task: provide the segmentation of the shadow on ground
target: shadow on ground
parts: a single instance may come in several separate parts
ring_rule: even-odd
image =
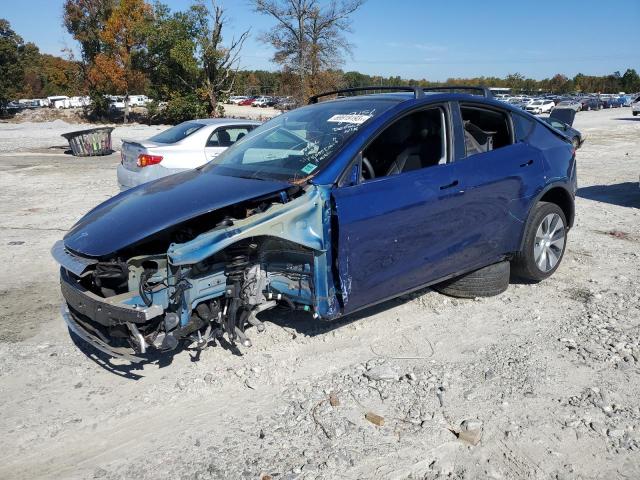
[[[587,187],[579,188],[577,194],[579,197],[595,201],[626,207],[640,208],[640,191],[638,182],[626,182],[622,183],[609,185],[596,185]]]
[[[640,122],[640,116],[633,116],[629,117],[621,117],[613,119],[613,120],[622,121],[635,121]]]
[[[292,311],[284,307],[279,307],[259,314],[259,318],[266,323],[267,328],[283,328],[294,340],[298,335],[315,336],[324,334],[370,316],[377,314],[410,301],[419,296],[432,292],[431,288],[425,288],[415,292],[387,301],[333,321],[323,321],[315,319],[310,313],[302,311]],[[76,346],[92,361],[107,371],[115,375],[132,380],[139,380],[144,378],[143,372],[145,365],[154,364],[161,368],[171,365],[175,356],[189,354],[191,361],[196,362],[200,360],[201,350],[181,344],[176,350],[164,352],[152,351],[144,355],[136,354],[136,356],[144,358],[143,362],[133,363],[116,359],[94,347],[69,330],[70,337]],[[209,348],[223,348],[233,355],[242,356],[242,349],[223,338],[216,338],[209,341]]]

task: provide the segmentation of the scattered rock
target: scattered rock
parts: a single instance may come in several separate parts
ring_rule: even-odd
[[[329,402],[332,407],[336,407],[340,405],[340,402],[336,394],[335,393],[331,393],[329,396]]]
[[[364,372],[364,376],[371,380],[376,381],[396,381],[399,379],[399,375],[390,368],[385,366],[378,366]]]
[[[479,429],[476,430],[468,430],[459,432],[458,437],[459,439],[464,441],[475,446],[481,441],[482,431]]]
[[[599,434],[604,435],[606,432],[606,428],[603,423],[596,421],[591,421],[590,424],[591,429],[595,432]]]
[[[365,419],[377,426],[383,426],[384,424],[384,417],[378,415],[372,412],[367,412],[365,415]]]
[[[463,431],[481,430],[483,425],[483,424],[480,420],[476,420],[470,419],[472,420],[465,420],[461,422],[460,426],[460,430]]]
[[[102,478],[106,476],[108,472],[105,469],[101,468],[97,468],[94,472],[94,478]]]
[[[624,430],[620,429],[610,429],[608,430],[607,431],[607,436],[613,439],[617,439],[623,437],[624,433]]]

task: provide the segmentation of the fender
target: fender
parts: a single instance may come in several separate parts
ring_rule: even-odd
[[[570,181],[557,181],[548,184],[533,198],[529,206],[525,223],[520,235],[519,247],[519,251],[521,251],[524,245],[524,236],[531,220],[531,213],[533,208],[542,198],[546,193],[555,188],[561,188],[572,200],[572,213],[568,219],[567,217],[568,228],[572,228],[574,221],[575,213],[574,199],[575,195],[571,191],[570,187],[571,185]]]

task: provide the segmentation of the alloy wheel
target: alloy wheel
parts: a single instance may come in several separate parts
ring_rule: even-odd
[[[565,227],[564,222],[560,216],[556,213],[550,213],[544,217],[536,232],[534,247],[534,260],[538,268],[543,272],[548,272],[555,268],[561,258],[565,243]]]

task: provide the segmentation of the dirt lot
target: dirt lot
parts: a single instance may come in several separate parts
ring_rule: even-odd
[[[88,209],[117,192],[114,174],[119,155],[84,160],[42,150],[61,142],[14,125],[0,125],[0,245],[0,262],[6,269],[0,280],[0,446],[0,478],[49,478],[258,479],[267,474],[273,479],[433,479],[437,478],[554,479],[640,479],[640,334],[640,118],[634,121],[628,109],[578,113],[576,124],[589,138],[578,154],[580,188],[577,200],[577,219],[562,266],[552,278],[538,285],[512,284],[506,293],[494,298],[464,301],[447,298],[428,289],[387,303],[339,323],[319,324],[304,316],[269,315],[266,333],[248,332],[255,345],[238,355],[217,346],[199,354],[186,350],[139,369],[91,355],[74,345],[57,311],[60,303],[56,265],[49,255],[50,246]],[[367,411],[385,417],[381,427],[364,418]],[[144,135],[142,127],[128,127],[134,135]]]

